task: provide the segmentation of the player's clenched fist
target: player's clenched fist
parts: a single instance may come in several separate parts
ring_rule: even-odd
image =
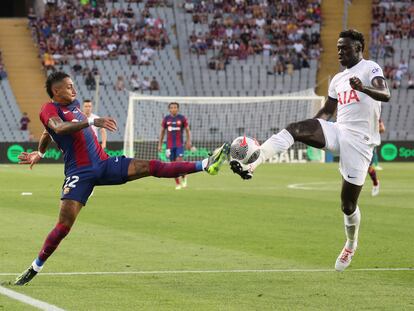
[[[117,130],[117,124],[116,120],[110,117],[101,117],[103,118],[98,118],[94,119],[94,125],[97,127],[108,129],[108,130],[113,132]]]
[[[357,77],[353,77],[349,79],[350,85],[352,88],[358,91],[362,91],[363,89],[363,85],[361,80]]]

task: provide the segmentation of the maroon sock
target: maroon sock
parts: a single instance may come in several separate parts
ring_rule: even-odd
[[[49,233],[39,254],[38,257],[43,262],[47,260],[50,255],[52,255],[60,243],[66,236],[69,232],[71,228],[61,223],[57,223],[54,229]]]
[[[149,163],[150,168],[149,170],[151,176],[168,178],[177,177],[188,174],[194,173],[200,171],[201,164],[197,166],[198,162],[175,162],[167,163],[156,160],[150,160]]]
[[[373,182],[373,185],[376,186],[378,185],[378,180],[376,174],[376,170],[372,168],[369,168],[368,172]]]

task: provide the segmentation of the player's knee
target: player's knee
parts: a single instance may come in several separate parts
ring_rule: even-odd
[[[357,204],[354,202],[347,200],[343,200],[341,203],[341,208],[344,214],[349,215],[353,214],[355,211],[357,207]]]
[[[301,132],[301,128],[299,122],[295,122],[297,123],[290,123],[286,128],[286,129],[292,136],[295,140],[300,136]]]

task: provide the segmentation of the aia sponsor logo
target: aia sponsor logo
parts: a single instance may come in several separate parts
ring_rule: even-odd
[[[360,101],[360,100],[356,91],[352,89],[353,90],[348,91],[340,92],[336,95],[338,96],[337,99],[339,104],[342,105],[358,102]]]

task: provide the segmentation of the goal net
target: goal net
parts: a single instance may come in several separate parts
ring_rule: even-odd
[[[154,96],[130,93],[128,110],[124,138],[124,151],[127,156],[143,159],[160,159],[167,162],[165,138],[161,152],[158,152],[158,141],[161,129],[161,123],[164,117],[169,114],[167,105],[171,102],[179,103],[179,113],[185,116],[188,120],[191,132],[192,148],[184,152],[184,160],[190,161],[197,160],[207,157],[209,153],[226,141],[230,142],[236,137],[245,135],[255,138],[262,143],[273,134],[286,127],[289,123],[313,117],[322,106],[325,98],[317,96],[312,91],[312,95],[300,95],[290,94],[283,96],[245,97],[174,97]],[[323,161],[323,153],[300,143],[296,143],[286,154],[277,156],[269,162],[294,162]],[[184,132],[184,142],[186,137]]]

